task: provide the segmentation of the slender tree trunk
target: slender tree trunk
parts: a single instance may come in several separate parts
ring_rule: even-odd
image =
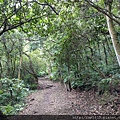
[[[9,79],[10,75],[10,57],[8,53],[6,57],[7,57],[7,73],[6,74]]]
[[[112,19],[107,16],[106,17],[108,28],[112,41],[115,52],[119,66],[120,66],[120,42],[119,44],[117,33],[114,26],[113,21]],[[111,13],[111,9],[113,0],[106,0],[106,9],[108,10],[108,14],[112,17]]]
[[[2,70],[3,72],[2,68],[2,64],[0,59],[0,80],[2,76]]]
[[[105,58],[105,62],[107,66],[108,64],[108,60],[107,53],[104,41],[102,43],[104,51]]]
[[[22,60],[22,55],[20,53],[20,60],[18,73],[18,78],[20,81],[21,77],[21,72]]]
[[[16,64],[16,56],[14,56],[12,65],[13,67],[12,72],[12,76],[15,77]]]

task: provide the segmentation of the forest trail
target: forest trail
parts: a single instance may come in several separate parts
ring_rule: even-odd
[[[98,115],[99,114],[103,115],[107,113],[108,115],[107,111],[111,112],[110,108],[104,107],[103,108],[100,104],[99,106],[97,98],[95,95],[92,91],[86,92],[85,91],[79,92],[72,90],[71,92],[67,92],[63,85],[61,83],[57,82],[50,81],[49,79],[41,78],[39,78],[39,90],[36,91],[28,96],[26,100],[27,105],[24,109],[20,114],[23,115]]]

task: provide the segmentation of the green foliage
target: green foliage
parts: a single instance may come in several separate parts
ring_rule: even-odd
[[[82,0],[77,2],[70,1],[64,2],[66,1],[46,0],[50,4],[42,5],[37,3],[39,2],[32,1],[33,3],[28,2],[24,0],[21,3],[22,7],[20,6],[19,1],[14,3],[14,1],[5,0],[1,0],[0,15],[0,22],[1,28],[0,35],[2,35],[0,38],[0,78],[5,78],[0,80],[2,83],[2,87],[0,84],[0,98],[3,98],[0,102],[5,104],[5,108],[3,105],[4,113],[8,113],[12,114],[15,106],[13,106],[14,101],[20,101],[26,90],[22,88],[27,87],[31,89],[36,89],[37,85],[37,77],[41,77],[49,73],[50,79],[57,81],[66,82],[70,81],[73,89],[74,88],[78,87],[83,90],[98,86],[98,88],[104,92],[109,91],[117,86],[119,79],[120,70],[116,59],[109,33],[107,27],[106,20],[102,13],[102,9],[100,14],[97,10],[90,6],[87,1]],[[119,15],[118,1],[114,1],[112,11],[114,19],[119,20],[118,14]],[[99,5],[103,9],[104,1],[102,0],[98,1],[94,1],[95,5]],[[115,27],[118,33],[120,28],[120,26],[115,24]],[[17,27],[20,26],[19,30],[8,31]],[[13,78],[18,78],[20,73],[20,79],[24,80],[12,79]],[[44,3],[44,0],[39,0],[40,3]],[[59,16],[56,15],[57,11],[59,11]],[[7,104],[8,101],[11,104]],[[56,7],[55,9],[52,5]],[[26,32],[26,34],[22,32]],[[20,61],[22,58],[22,62]]]
[[[41,37],[39,37],[36,35],[35,35],[29,39],[33,40],[33,41],[29,42],[24,40],[27,39],[27,35],[24,33],[17,30],[16,31],[8,33],[4,33],[0,38],[1,39],[0,44],[0,50],[1,48],[0,55],[0,78],[2,78],[7,77],[12,79],[13,78],[18,78],[19,75],[19,79],[23,79],[25,83],[26,87],[28,87],[28,86],[32,89],[34,88],[30,86],[37,86],[32,84],[36,84],[36,79],[35,74],[36,76],[42,71],[46,71],[46,62],[42,55],[42,50],[40,50],[40,46],[38,45],[36,49],[37,50],[32,50],[30,46],[33,46],[34,48],[34,44],[32,43],[38,44],[38,42]],[[34,41],[34,40],[35,39],[39,40],[38,41]],[[26,54],[30,57],[28,57],[24,54]],[[43,41],[42,39],[41,41]]]
[[[107,75],[105,76],[109,76],[111,73],[111,75],[115,75],[116,73],[120,73],[120,70],[118,65],[117,64],[113,65],[112,64],[108,66],[106,66],[103,70],[103,72]]]
[[[108,31],[105,17],[100,13],[96,10],[87,4],[87,2],[83,1],[81,2],[74,2],[74,4],[73,5],[70,1],[68,4],[64,2],[60,3],[61,4],[56,7],[62,6],[59,8],[62,9],[59,16],[52,21],[54,24],[51,25],[51,30],[47,32],[49,32],[49,36],[47,40],[45,41],[43,46],[45,55],[49,58],[49,62],[51,70],[50,78],[54,80],[59,80],[63,82],[71,81],[71,84],[73,88],[79,87],[79,88],[84,90],[89,89],[96,87],[101,85],[101,86],[105,84],[106,85],[100,88],[104,90],[105,92],[108,88],[108,84],[110,80],[110,77],[107,81],[102,78],[107,78],[112,76],[117,73],[118,73],[119,75],[120,71],[113,48],[112,43],[110,40],[110,36]],[[100,2],[95,2],[95,4],[98,4],[103,7],[103,2],[98,1]],[[50,21],[50,23],[52,19],[48,17],[48,21]],[[114,2],[115,4],[118,2]],[[116,27],[117,29],[120,27]],[[72,71],[72,73],[69,72]],[[113,83],[115,82],[114,80]]]
[[[43,77],[47,75],[48,75],[48,73],[44,71],[42,71],[38,73],[38,77]]]
[[[38,50],[31,51],[30,53],[26,53],[28,54],[30,58],[26,57],[28,56],[23,55],[23,59],[22,68],[23,68],[22,70],[22,74],[21,76],[23,80],[24,78],[25,84],[27,87],[28,85],[30,89],[36,89],[35,86],[37,87],[37,83],[36,81],[37,81],[34,75],[37,75],[35,76],[39,77],[47,75],[46,68],[46,62],[42,55],[42,51],[37,49]]]
[[[109,91],[109,86],[110,88],[109,84],[111,83],[112,79],[110,78],[106,78],[108,79],[102,79],[98,84],[98,88],[102,90],[103,92],[108,91]],[[100,90],[99,89],[99,91],[100,91]]]
[[[65,84],[66,83],[69,81],[70,81],[71,83],[74,78],[74,75],[72,71],[71,70],[69,75],[66,75],[66,78],[65,75],[63,80]]]
[[[57,81],[58,79],[58,74],[55,73],[57,72],[52,72],[49,76],[50,79],[54,81]]]
[[[120,74],[116,74],[110,78],[106,78],[101,80],[98,84],[98,92],[102,91],[102,93],[109,92],[113,94],[113,92],[117,92],[115,91],[119,90],[120,82]]]
[[[24,100],[24,98],[28,93],[29,89],[27,87],[26,89],[23,81],[24,80],[21,80],[13,78],[14,79],[2,78],[4,79],[0,79],[0,85],[1,83],[0,89],[1,93],[0,91],[0,96],[1,102],[0,100],[1,107],[0,105],[0,110],[2,110],[4,114],[14,114],[21,110],[24,105],[24,103],[19,103]]]
[[[25,105],[24,103],[21,103],[13,105],[8,104],[7,106],[0,106],[0,110],[2,110],[3,114],[8,115],[15,115],[19,112],[22,111]]]
[[[12,103],[13,105],[14,101],[20,101],[24,96],[25,98],[27,91],[30,89],[26,88],[25,87],[23,80],[21,80],[13,78],[14,79],[2,78],[4,79],[0,79],[1,87],[0,86],[1,91],[3,91],[0,95],[1,100],[2,98],[3,96],[4,101],[0,100],[2,101],[0,101],[2,105],[3,102],[6,102],[4,104],[6,105],[8,101],[9,103],[11,101],[12,102],[11,100],[13,100],[13,103]]]
[[[5,115],[10,114],[14,114],[14,110],[15,111],[13,106],[9,105],[5,106],[0,106],[0,110],[2,110],[3,114],[7,114]]]
[[[14,29],[20,26],[19,30],[22,31],[22,30],[30,35],[32,34],[29,32],[35,32],[36,28],[40,28],[39,31],[42,33],[43,32],[45,28],[42,28],[44,25],[43,23],[44,19],[41,19],[45,17],[45,18],[49,16],[54,13],[55,13],[55,11],[49,8],[52,8],[52,5],[55,1],[50,0],[46,1],[52,3],[50,4],[45,4],[45,8],[44,6],[45,0],[43,3],[43,0],[39,1],[29,1],[21,0],[23,1],[18,1],[10,0],[12,1],[6,0],[0,2],[0,24],[2,29],[5,25],[6,27],[6,28],[1,30],[0,33],[0,35],[7,31],[13,30]],[[9,21],[9,25],[4,22],[5,20],[8,21]],[[38,23],[39,23],[39,26],[36,27],[35,24]],[[41,26],[42,26],[41,29],[40,27]]]
[[[23,77],[24,79],[25,86],[32,90],[35,90],[37,88],[36,79],[30,74],[29,74],[25,71],[24,75],[25,74],[27,74]]]

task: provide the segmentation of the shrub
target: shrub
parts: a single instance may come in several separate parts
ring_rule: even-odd
[[[4,79],[0,79],[0,104],[3,106],[0,106],[0,108],[4,114],[11,114],[15,113],[20,110],[21,110],[20,106],[23,106],[23,103],[20,103],[20,102],[24,100],[24,98],[28,93],[29,89],[27,88],[25,88],[24,81],[22,80],[17,79],[13,78],[14,79],[2,78]],[[19,102],[20,104],[18,104]]]
[[[43,77],[49,74],[44,71],[40,71],[42,72],[39,72],[38,77]]]
[[[110,78],[106,78],[101,80],[98,84],[98,92],[100,93],[101,91],[102,94],[106,92],[110,92],[111,93],[119,91],[118,88],[119,90],[120,80],[120,74],[116,74]]]

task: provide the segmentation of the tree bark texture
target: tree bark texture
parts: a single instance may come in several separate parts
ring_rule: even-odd
[[[106,15],[106,17],[108,28],[112,41],[115,52],[119,66],[120,66],[120,44],[118,40],[117,32],[116,32],[114,24],[112,19]],[[109,16],[113,17],[112,16],[111,12],[112,2],[114,1],[110,0],[107,0],[106,4],[106,8],[108,12]]]

